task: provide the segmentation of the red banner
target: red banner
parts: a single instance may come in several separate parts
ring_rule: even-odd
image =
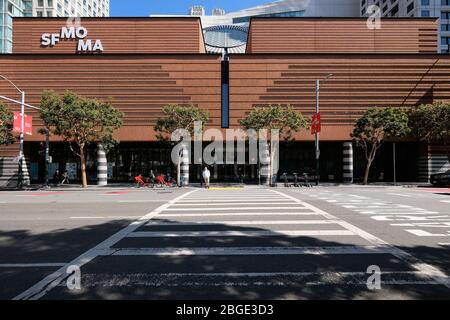
[[[311,129],[311,134],[316,134],[321,132],[321,117],[320,113],[316,113],[318,114],[314,114],[312,118]]]
[[[32,135],[32,116],[25,115],[24,131],[26,135]]]
[[[21,116],[19,112],[14,112],[14,118],[13,127],[13,131],[19,133],[21,132]]]
[[[19,133],[21,132],[21,124],[22,118],[20,113],[18,112],[14,112],[14,118],[13,127],[13,131]],[[25,115],[24,128],[24,133],[27,135],[32,135],[32,117],[27,115]]]

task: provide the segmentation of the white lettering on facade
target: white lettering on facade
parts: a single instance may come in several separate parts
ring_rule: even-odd
[[[97,40],[85,39],[88,34],[88,30],[84,27],[80,26],[76,27],[72,26],[70,27],[62,27],[59,33],[55,33],[51,34],[47,33],[41,35],[41,46],[46,47],[53,47],[63,39],[78,39],[77,52],[103,52],[103,46],[101,40]]]

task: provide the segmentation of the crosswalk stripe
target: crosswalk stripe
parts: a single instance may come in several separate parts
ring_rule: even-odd
[[[156,238],[192,237],[225,237],[229,236],[250,237],[279,236],[349,236],[353,236],[356,234],[347,230],[308,230],[292,231],[278,230],[276,231],[190,231],[168,232],[135,232],[131,233],[126,237],[135,238]]]
[[[0,264],[0,268],[36,268],[55,267],[60,267],[66,265],[66,263],[15,263],[11,263],[9,264]]]
[[[211,256],[224,255],[237,256],[244,255],[248,256],[257,255],[342,255],[365,254],[389,254],[391,250],[387,247],[379,246],[336,246],[332,247],[219,247],[197,248],[138,248],[134,249],[126,248],[120,248],[111,254],[110,252],[106,252],[105,255],[122,256]]]
[[[160,214],[157,216],[162,218],[177,217],[203,217],[224,216],[278,216],[276,215],[283,216],[302,216],[317,215],[321,215],[314,212],[263,212],[265,213],[257,212],[233,212],[231,213],[190,213],[182,214],[184,213],[176,214]]]
[[[285,220],[287,221],[279,220],[268,220],[266,221],[262,220],[254,221],[248,220],[246,221],[228,221],[192,222],[172,222],[168,223],[164,222],[151,222],[147,223],[147,226],[204,226],[227,225],[233,226],[246,225],[313,225],[334,224],[338,222],[330,220]]]
[[[229,205],[226,203],[210,203],[204,202],[206,203],[182,203],[173,205],[172,207],[177,207],[184,206],[188,207],[195,206],[222,206]],[[290,202],[267,202],[266,205],[291,205],[298,206],[298,204]],[[262,203],[260,202],[250,202],[246,201],[248,202],[239,203],[239,205],[257,205]],[[216,209],[221,211],[221,208]]]
[[[250,201],[255,202],[253,198],[251,199],[247,199],[243,200],[239,199],[227,199],[223,200],[217,199],[213,199],[193,200],[187,200],[178,202],[177,205],[181,204],[196,203],[206,203],[204,202],[213,203],[222,203],[226,204],[235,202],[238,203],[246,203]],[[275,201],[278,203],[282,202],[283,203],[292,203],[292,201],[287,199],[286,200],[274,199],[269,199],[265,198],[263,199],[257,200],[257,203],[271,203]]]
[[[235,207],[213,208],[172,208],[172,207],[164,210],[164,212],[171,211],[232,211],[241,210],[244,208],[240,207]],[[307,210],[309,209],[305,207],[296,205],[298,206],[292,207],[278,207],[274,208],[268,207],[245,207],[246,210],[271,210],[275,209],[280,210]]]

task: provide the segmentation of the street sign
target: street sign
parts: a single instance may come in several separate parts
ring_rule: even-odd
[[[20,113],[18,112],[14,112],[14,118],[13,127],[13,131],[16,132],[20,133],[21,131],[21,124],[22,118]],[[24,133],[28,135],[32,135],[32,117],[27,115],[25,115],[24,129]]]
[[[320,113],[315,113],[312,118],[311,129],[311,134],[316,134],[321,132],[321,117]]]

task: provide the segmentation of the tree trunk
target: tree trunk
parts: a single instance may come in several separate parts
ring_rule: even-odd
[[[88,184],[87,182],[86,167],[86,159],[84,151],[84,146],[80,146],[80,154],[81,164],[81,168],[82,184],[83,188],[87,188]]]
[[[364,177],[363,184],[366,185],[368,184],[368,180],[370,171],[371,163],[372,162],[368,161],[366,167]]]

